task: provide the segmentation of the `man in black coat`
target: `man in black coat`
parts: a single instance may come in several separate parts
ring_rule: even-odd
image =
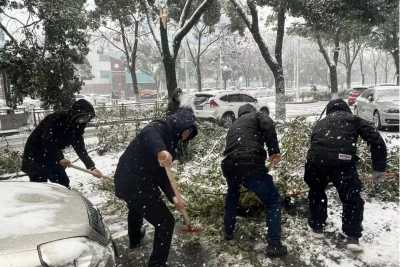
[[[387,153],[385,143],[378,131],[368,122],[357,116],[353,115],[349,107],[345,101],[341,99],[329,101],[326,111],[326,117],[316,123],[311,138],[311,146],[308,150],[304,178],[310,189],[308,197],[309,199],[310,215],[308,223],[315,238],[324,238],[323,230],[327,217],[327,198],[325,189],[329,182],[332,182],[338,191],[343,206],[342,223],[342,230],[348,236],[347,241],[347,249],[354,251],[362,251],[358,239],[361,238],[364,200],[360,197],[361,185],[357,171],[356,162],[358,161],[357,152],[357,141],[359,136],[366,141],[372,154],[373,172],[374,182],[379,182],[385,173],[386,169]]]
[[[175,150],[180,142],[184,140],[188,141],[197,135],[197,127],[195,123],[193,112],[187,109],[183,109],[174,114],[168,116],[166,120],[158,120],[154,121],[147,126],[137,135],[124,152],[119,161],[114,177],[116,196],[126,201],[128,208],[128,233],[131,249],[137,247],[145,234],[144,228],[142,226],[144,218],[155,227],[153,250],[149,263],[150,267],[165,267],[167,261],[173,233],[175,220],[172,214],[160,197],[161,196],[160,187],[170,202],[174,203],[178,209],[182,209],[186,204],[178,201],[167,176],[165,168],[171,166],[175,154]]]
[[[226,198],[224,222],[224,229],[225,239],[232,239],[236,221],[236,214],[238,206],[240,191],[242,185],[253,192],[266,206],[266,222],[268,231],[266,239],[268,243],[267,250],[267,255],[272,256],[282,256],[287,254],[287,248],[281,244],[281,197],[274,184],[272,176],[268,174],[268,170],[266,167],[267,153],[263,145],[266,144],[268,149],[269,161],[277,165],[281,158],[279,146],[273,120],[267,114],[258,112],[251,104],[247,104],[239,108],[238,115],[238,119],[231,125],[226,138],[226,148],[224,152],[225,158],[222,162],[222,169],[228,184],[228,192]]]
[[[69,188],[69,179],[64,169],[70,166],[71,162],[64,157],[62,150],[71,145],[74,149],[87,168],[95,172],[97,178],[102,175],[100,171],[95,168],[95,165],[86,151],[83,136],[84,131],[87,124],[95,115],[94,109],[88,101],[81,99],[74,103],[68,112],[56,112],[45,117],[29,136],[25,146],[21,170],[27,174],[31,182],[45,182],[49,181],[57,183]]]

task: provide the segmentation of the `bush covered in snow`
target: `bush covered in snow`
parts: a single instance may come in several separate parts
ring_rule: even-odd
[[[22,153],[19,151],[13,150],[8,148],[0,152],[0,175],[8,173],[15,173],[20,171],[22,162]]]

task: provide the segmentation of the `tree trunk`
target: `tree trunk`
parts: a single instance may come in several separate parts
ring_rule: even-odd
[[[337,67],[334,65],[333,65],[329,67],[330,72],[331,88],[331,96],[332,100],[338,98],[338,86],[337,71]]]
[[[377,83],[377,69],[378,68],[374,67],[374,84],[376,87]]]
[[[161,18],[160,20],[160,28],[161,42],[163,53],[162,58],[165,71],[168,96],[169,100],[171,100],[172,94],[174,90],[178,87],[177,84],[176,73],[175,64],[176,64],[175,60],[171,55],[169,47],[169,43],[167,29],[164,28]]]
[[[388,81],[388,70],[389,69],[385,68],[385,83],[389,82]]]
[[[363,49],[361,49],[360,56],[360,68],[362,80],[362,85],[366,84],[365,83],[365,75],[363,71]]]
[[[198,92],[201,92],[202,90],[202,84],[201,79],[202,79],[201,75],[201,71],[199,66],[198,64],[196,68],[197,78],[197,82]]]
[[[346,70],[346,80],[347,90],[351,90],[351,66],[349,66]]]
[[[248,19],[246,14],[237,2],[231,0],[231,2],[235,7],[240,17],[242,18],[258,46],[262,56],[272,72],[275,80],[276,92],[276,118],[284,120],[286,118],[285,93],[285,87],[282,64],[282,51],[285,23],[286,1],[282,1],[278,11],[278,19],[277,34],[275,48],[275,61],[274,59],[269,51],[267,46],[261,36],[258,23],[258,15],[257,8],[254,2],[248,0],[247,2],[252,19],[251,23]]]
[[[226,90],[227,86],[227,80],[224,80],[224,90]]]
[[[133,49],[131,54],[131,58],[132,64],[131,62],[131,67],[129,67],[131,73],[133,86],[133,90],[135,98],[135,102],[140,102],[140,98],[138,84],[136,73],[136,62],[137,54],[138,42],[139,22],[137,19],[135,22],[135,39]]]
[[[396,85],[399,85],[399,50],[397,49],[392,52],[391,53],[392,57],[393,56],[396,68]]]

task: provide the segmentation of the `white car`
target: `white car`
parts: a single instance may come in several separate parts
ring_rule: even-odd
[[[194,107],[194,113],[196,118],[203,119],[209,119],[214,120],[221,117],[222,122],[225,127],[229,127],[232,123],[238,116],[238,111],[240,107],[247,103],[253,105],[258,111],[263,112],[269,114],[270,109],[267,103],[263,101],[258,100],[248,94],[242,92],[234,91],[214,91],[200,92],[195,94],[192,100],[192,103]]]
[[[68,189],[60,185],[51,183],[38,183],[2,181],[0,185],[0,266],[28,267],[83,266],[93,266],[114,267],[117,251],[109,230],[105,224],[98,209],[87,199],[76,191]]]

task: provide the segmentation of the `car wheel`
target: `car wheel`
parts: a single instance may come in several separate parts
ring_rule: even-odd
[[[358,111],[358,109],[356,105],[354,108],[354,115],[359,116]]]
[[[265,114],[269,115],[269,109],[266,107],[262,107],[260,110],[261,113],[267,113]]]
[[[376,110],[374,113],[373,118],[373,122],[376,129],[380,129],[381,128],[381,124],[379,112]]]
[[[222,126],[223,126],[227,128],[231,126],[235,118],[234,114],[232,113],[225,113],[222,117]]]

